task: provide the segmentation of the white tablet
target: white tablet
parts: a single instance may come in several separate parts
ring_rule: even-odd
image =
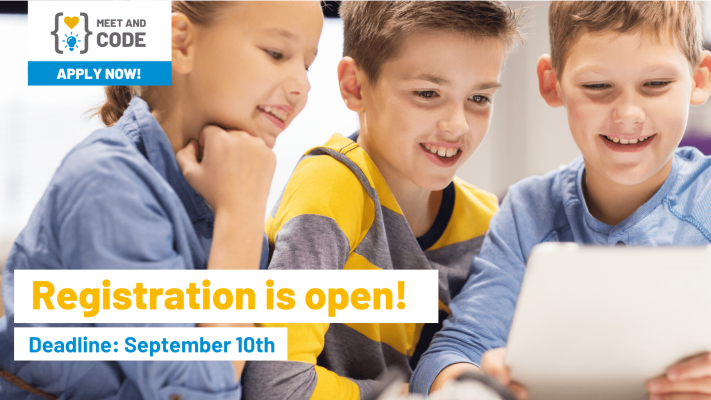
[[[711,350],[711,247],[681,248],[588,247],[571,244],[550,243],[536,246],[529,259],[508,340],[506,361],[513,379],[527,386],[530,400],[563,400],[646,399],[646,381],[665,372],[667,367],[689,356]]]

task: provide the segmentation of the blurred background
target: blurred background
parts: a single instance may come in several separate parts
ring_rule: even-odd
[[[99,120],[88,111],[102,102],[104,98],[102,87],[27,87],[27,4],[22,2],[0,2],[0,37],[4,38],[0,64],[0,266],[4,260],[10,244],[27,222],[34,207],[66,153],[92,131],[102,126]],[[539,55],[549,52],[547,25],[548,2],[510,2],[511,7],[528,6],[525,45],[509,58],[501,79],[503,86],[496,95],[493,119],[487,138],[461,170],[459,176],[479,187],[502,196],[510,185],[527,176],[543,173],[573,160],[579,153],[569,133],[565,111],[548,107],[538,95],[535,67]],[[328,2],[324,5],[327,16],[320,42],[318,56],[309,73],[312,88],[306,108],[280,137],[275,148],[278,164],[269,199],[268,211],[279,196],[300,156],[311,147],[322,144],[336,131],[348,136],[358,128],[357,116],[344,106],[338,89],[336,67],[342,55],[342,23],[336,14],[337,2]],[[707,154],[711,154],[711,101],[703,106],[691,107],[690,119],[683,143],[697,146]],[[707,43],[711,41],[711,4],[705,4],[705,32]]]

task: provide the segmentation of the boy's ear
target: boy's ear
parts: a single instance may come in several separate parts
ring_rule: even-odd
[[[707,51],[703,51],[700,55],[700,60],[693,72],[693,79],[692,77],[693,85],[690,103],[693,105],[700,105],[705,103],[711,93],[711,79],[710,75],[711,71],[711,52]]]
[[[550,55],[544,54],[539,59],[537,65],[537,73],[539,84],[539,92],[548,105],[552,107],[559,107],[563,105],[563,103],[559,92],[559,88],[556,74],[552,66],[552,63]]]
[[[338,69],[339,88],[343,99],[347,107],[351,110],[356,112],[360,112],[364,110],[363,100],[361,92],[361,85],[359,81],[359,69],[354,59],[350,57],[346,56],[339,62]]]
[[[171,56],[172,54],[172,70],[177,73],[186,74],[192,70],[194,58],[195,28],[189,19],[183,13],[172,13],[172,29],[171,33],[172,45]]]

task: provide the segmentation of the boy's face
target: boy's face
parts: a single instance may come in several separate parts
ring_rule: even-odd
[[[669,163],[685,131],[693,84],[692,73],[688,60],[678,45],[666,37],[656,40],[643,32],[625,33],[606,32],[602,33],[584,33],[572,46],[557,88],[562,104],[566,107],[571,132],[586,161],[586,168],[618,184],[633,185],[641,183],[658,173]]]
[[[441,190],[451,182],[456,172],[483,140],[490,121],[493,96],[499,86],[498,80],[504,57],[504,45],[496,39],[473,39],[457,33],[425,32],[409,35],[403,42],[396,57],[383,64],[376,85],[370,85],[364,75],[360,76],[362,100],[365,112],[361,112],[361,143],[386,178],[409,181],[424,190]]]

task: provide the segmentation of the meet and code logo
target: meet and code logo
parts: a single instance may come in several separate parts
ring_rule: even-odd
[[[81,19],[77,16],[71,17],[67,16],[63,17],[64,13],[60,12],[55,15],[55,28],[51,33],[55,40],[55,52],[63,55],[65,50],[72,51],[77,50],[81,54],[87,53],[89,49],[89,42],[88,38],[92,33],[89,29],[89,19],[86,13],[80,13]],[[84,24],[82,33],[82,28],[79,24],[82,20]],[[82,34],[83,39],[80,39],[80,34]],[[69,33],[66,32],[68,27]],[[63,33],[63,38],[60,37]]]
[[[29,37],[28,86],[66,85],[70,86],[83,85],[171,85],[171,44],[170,40],[171,22],[171,3],[167,1],[145,2],[62,1],[54,2],[30,1],[28,5]]]

